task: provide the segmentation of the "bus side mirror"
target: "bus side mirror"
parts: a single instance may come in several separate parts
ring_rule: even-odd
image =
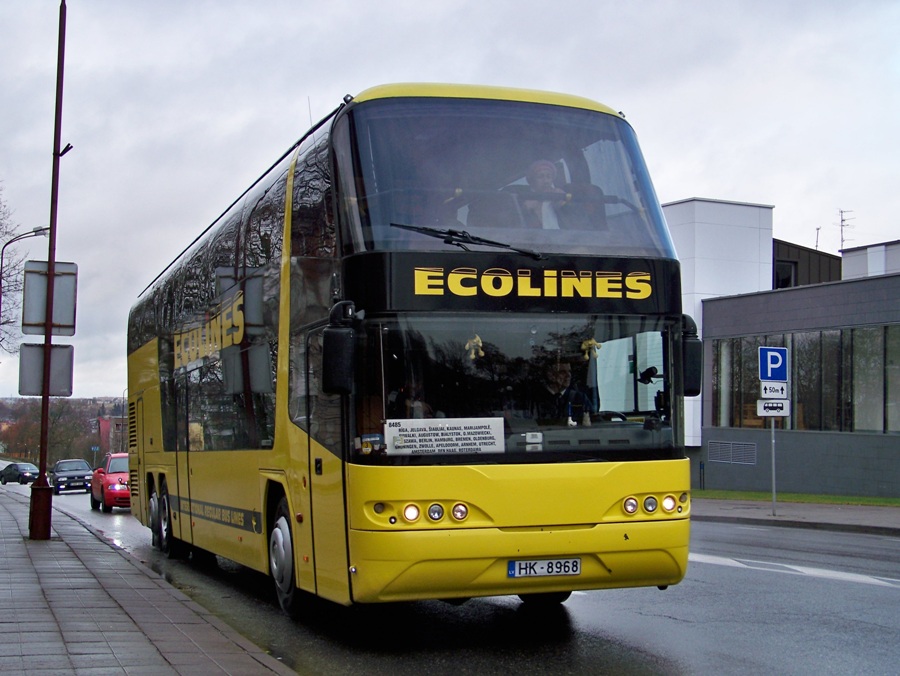
[[[697,396],[701,393],[702,383],[702,367],[703,357],[702,342],[698,335],[696,323],[689,315],[682,315],[683,370],[684,396]]]
[[[327,394],[346,395],[352,393],[355,375],[355,331],[352,324],[355,315],[354,304],[349,301],[340,301],[332,307],[329,323],[323,330],[323,361],[322,390]]]

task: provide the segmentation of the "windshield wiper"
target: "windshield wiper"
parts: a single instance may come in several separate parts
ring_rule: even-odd
[[[440,229],[423,226],[406,225],[392,222],[390,226],[415,232],[443,240],[444,243],[455,245],[466,251],[471,251],[466,245],[480,245],[501,248],[532,257],[536,260],[541,260],[545,257],[537,251],[515,247],[509,244],[486,239],[472,235],[465,231],[446,229]]]

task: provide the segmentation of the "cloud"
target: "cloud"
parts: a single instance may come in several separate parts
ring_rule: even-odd
[[[896,239],[897,190],[900,105],[900,4],[881,2],[707,0],[689,3],[661,0],[637,3],[592,0],[540,3],[521,0],[416,2],[411,0],[306,2],[123,2],[68,3],[63,139],[75,147],[61,162],[57,258],[79,264],[78,330],[75,338],[76,396],[119,395],[125,384],[124,359],[126,314],[142,289],[311,124],[336,106],[343,95],[388,81],[446,81],[546,89],[586,96],[623,110],[637,131],[662,201],[698,196],[775,205],[775,236],[833,252],[839,248],[838,208],[854,210],[850,246]],[[58,3],[32,2],[0,5],[4,38],[0,43],[0,175],[6,199],[23,229],[48,223],[56,64]],[[16,394],[15,358],[5,357],[0,364],[0,396]]]

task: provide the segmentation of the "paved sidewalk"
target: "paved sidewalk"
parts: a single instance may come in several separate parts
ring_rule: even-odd
[[[257,647],[123,551],[100,538],[82,524],[59,510],[52,511],[50,540],[29,539],[29,498],[0,488],[0,672],[23,674],[81,674],[99,676],[118,674],[189,674],[193,676],[228,675],[291,674],[296,673]]]
[[[900,507],[877,507],[850,505],[831,505],[779,502],[775,500],[774,513],[772,502],[701,499],[692,499],[692,520],[726,522],[808,528],[837,531],[877,534],[900,537]]]

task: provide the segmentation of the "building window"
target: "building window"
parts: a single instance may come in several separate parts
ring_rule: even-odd
[[[886,374],[886,393],[887,397],[886,418],[888,432],[900,432],[900,326],[888,326],[887,331],[887,342],[885,370]]]
[[[773,420],[776,428],[817,431],[900,432],[900,325],[885,326],[718,339],[712,341],[713,356],[711,426],[716,427],[763,428]],[[760,345],[789,347],[791,370],[790,394],[792,417],[767,419],[756,416],[756,401],[761,397],[758,364],[758,349]]]
[[[853,431],[862,432],[879,432],[883,430],[884,416],[884,332],[882,327],[852,329],[853,369],[852,377]]]
[[[774,278],[773,289],[789,288],[797,285],[797,262],[793,261],[780,260],[776,260],[774,267]]]
[[[841,333],[838,329],[821,332],[822,343],[821,378],[821,393],[822,413],[821,430],[838,431],[842,429],[841,404],[840,390],[842,357],[841,342]]]
[[[821,430],[821,399],[822,389],[821,382],[822,370],[821,347],[821,334],[816,332],[793,333],[791,355],[792,381],[791,386],[793,415],[796,429]]]

